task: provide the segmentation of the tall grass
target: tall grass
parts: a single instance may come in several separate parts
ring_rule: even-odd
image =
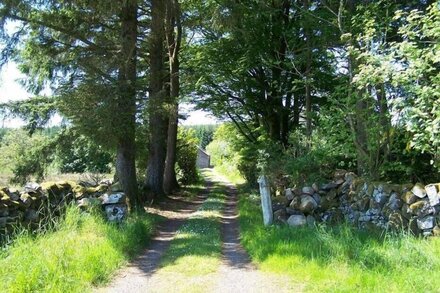
[[[440,288],[440,238],[419,239],[409,235],[394,236],[386,234],[374,234],[352,228],[348,225],[342,225],[338,227],[294,228],[283,226],[263,227],[261,213],[259,207],[246,196],[242,195],[239,205],[242,242],[254,261],[258,263],[262,270],[281,273],[290,275],[294,283],[305,284],[305,291],[323,292],[438,292]]]
[[[245,180],[235,166],[229,166],[226,164],[222,164],[224,165],[219,165],[214,167],[214,170],[219,174],[223,176],[230,182],[237,185],[244,184]]]
[[[154,216],[144,214],[131,216],[124,224],[117,225],[106,222],[98,212],[82,213],[75,207],[69,207],[64,218],[59,220],[56,230],[33,237],[26,235],[19,236],[12,245],[4,249],[0,255],[0,292],[82,292],[90,290],[92,286],[108,281],[112,273],[137,253],[145,246],[153,230],[154,225],[158,218]]]

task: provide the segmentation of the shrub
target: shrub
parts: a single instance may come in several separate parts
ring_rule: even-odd
[[[45,136],[40,133],[35,133],[31,136],[25,131],[20,129],[8,131],[4,138],[0,147],[1,159],[1,163],[3,170],[10,170],[14,175],[11,181],[15,183],[23,184],[29,180],[31,176],[36,176],[38,180],[42,180],[46,173],[48,166],[53,162],[56,144],[56,140]]]
[[[82,173],[86,172],[105,173],[109,173],[111,169],[110,167],[113,160],[113,155],[109,152],[103,149],[102,147],[86,137],[77,133],[72,129],[64,129],[59,135],[57,141],[58,141],[57,148],[57,159],[62,173]]]
[[[195,183],[199,181],[199,177],[196,164],[197,159],[197,155],[198,149],[197,150],[198,141],[195,135],[195,131],[193,129],[185,128],[179,128],[178,134],[177,151],[177,172],[180,182],[185,185]]]

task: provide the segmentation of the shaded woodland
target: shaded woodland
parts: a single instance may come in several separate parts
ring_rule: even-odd
[[[314,1],[310,0],[182,1],[175,0],[67,1],[3,0],[0,4],[1,30],[1,65],[13,60],[27,77],[21,82],[35,95],[28,100],[2,104],[3,114],[23,118],[27,123],[26,130],[31,134],[41,131],[55,112],[63,116],[67,128],[109,152],[114,161],[115,171],[134,209],[150,198],[170,193],[178,187],[176,166],[179,150],[179,103],[190,102],[231,124],[224,136],[231,146],[231,156],[238,170],[252,183],[260,172],[272,173],[276,177],[288,175],[299,181],[327,177],[336,167],[351,170],[363,176],[389,181],[435,181],[439,176],[439,85],[439,41],[440,13],[437,1],[367,1],[345,0]],[[53,94],[49,96],[40,94],[49,87]]]

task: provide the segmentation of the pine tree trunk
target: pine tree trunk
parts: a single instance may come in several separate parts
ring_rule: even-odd
[[[170,117],[168,128],[167,149],[165,165],[164,180],[164,190],[165,194],[170,194],[179,187],[178,184],[175,171],[176,155],[177,134],[178,126],[178,117],[177,119],[178,111],[178,104],[174,104],[172,110],[173,112]]]
[[[135,162],[134,134],[135,133],[131,131],[130,135],[127,131],[127,135],[125,139],[119,139],[117,148],[116,169],[117,176],[126,195],[128,200],[128,206],[130,211],[132,211],[141,208],[142,204],[141,200],[138,197],[138,192],[136,175]]]
[[[179,71],[180,67],[179,58],[182,30],[180,19],[180,12],[178,0],[169,0],[167,10],[167,38],[170,74],[170,93],[171,105],[168,128],[167,149],[165,165],[164,182],[164,190],[166,194],[170,194],[174,190],[178,188],[178,184],[175,171],[177,138],[178,126],[178,103],[180,88],[180,84]],[[177,31],[174,30],[176,26]]]
[[[147,176],[146,185],[153,194],[153,196],[161,196],[164,194],[163,185],[163,180],[165,164],[167,132],[168,123],[166,107],[166,99],[167,95],[164,88],[164,39],[165,33],[164,29],[165,13],[165,4],[163,0],[151,0],[151,7],[152,14],[151,27],[150,52],[150,89],[148,111],[149,116],[150,134],[149,159],[147,170]]]
[[[136,103],[136,53],[137,31],[137,1],[134,0],[124,1],[122,6],[121,17],[121,56],[118,79],[118,110],[120,111],[116,120],[120,121],[117,126],[117,147],[116,172],[128,200],[129,209],[132,210],[141,207],[141,201],[138,196],[135,162],[135,125]]]

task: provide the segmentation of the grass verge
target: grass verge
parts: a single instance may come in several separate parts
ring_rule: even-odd
[[[305,284],[305,291],[315,292],[437,292],[440,287],[440,279],[438,275],[440,268],[440,238],[419,239],[408,235],[393,236],[389,235],[376,235],[363,232],[346,225],[338,227],[294,228],[274,226],[268,228],[264,227],[259,206],[251,200],[247,194],[242,193],[239,204],[242,243],[253,259],[260,267],[264,271],[286,274],[290,275],[293,283]]]
[[[158,217],[145,214],[132,216],[123,224],[117,225],[106,222],[98,212],[88,214],[82,213],[75,207],[69,207],[66,216],[59,222],[55,231],[32,237],[24,235],[18,237],[11,246],[3,250],[0,255],[0,292],[83,292],[91,289],[93,285],[105,283],[114,271],[134,256],[144,247],[152,232]]]
[[[230,182],[236,185],[241,185],[245,183],[245,180],[238,170],[235,167],[231,166],[224,165],[214,166],[215,173],[216,172],[227,179]]]

